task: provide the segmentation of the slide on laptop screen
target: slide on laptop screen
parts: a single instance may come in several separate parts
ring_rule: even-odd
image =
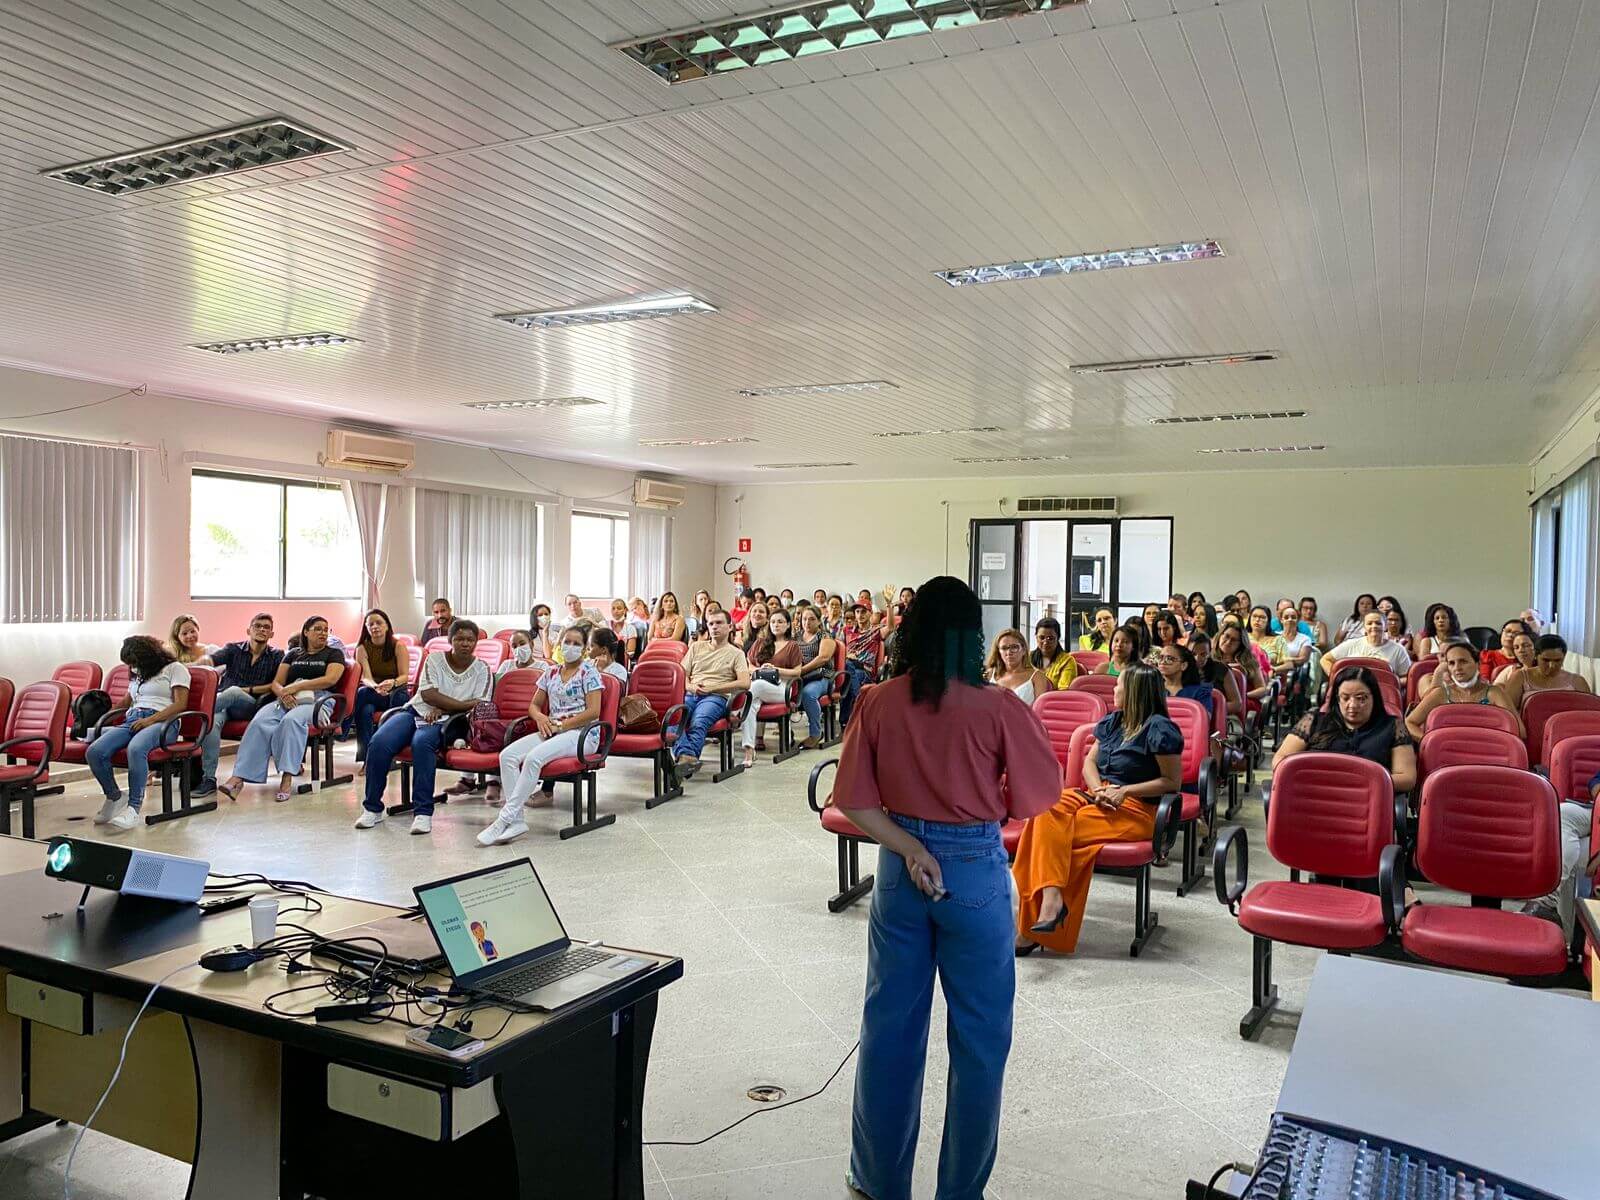
[[[478,876],[463,878],[450,885],[431,888],[420,896],[454,975],[459,977],[562,940],[566,935],[534,872],[521,863]]]

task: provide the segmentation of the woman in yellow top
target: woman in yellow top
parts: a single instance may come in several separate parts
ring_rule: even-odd
[[[1248,629],[1250,641],[1267,656],[1274,674],[1286,674],[1293,670],[1295,663],[1290,660],[1284,638],[1271,632],[1272,612],[1265,606],[1254,606],[1249,610]]]
[[[1064,648],[1061,641],[1061,626],[1055,618],[1047,616],[1040,619],[1035,626],[1035,648],[1030,657],[1033,666],[1044,673],[1056,690],[1066,689],[1079,672],[1077,662]]]
[[[1106,606],[1095,610],[1093,631],[1080,636],[1078,640],[1080,650],[1104,653],[1108,654],[1112,635],[1117,627],[1117,620],[1115,612]]]

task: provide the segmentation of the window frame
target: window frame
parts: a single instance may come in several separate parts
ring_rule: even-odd
[[[571,514],[572,520],[581,517],[608,521],[609,540],[608,556],[611,566],[608,583],[615,584],[617,575],[617,525],[620,521],[628,526],[630,554],[632,542],[631,513],[613,512],[585,509],[574,509]],[[624,586],[602,597],[585,597],[570,577],[572,573],[571,551],[573,541],[569,523],[568,568],[570,591],[579,595],[580,600],[591,599],[608,601],[620,597],[626,599],[625,594],[631,586],[631,562],[622,563]]]
[[[286,602],[361,601],[361,595],[344,596],[329,594],[298,596],[287,596],[288,546],[287,528],[288,518],[288,493],[290,488],[343,492],[342,485],[311,481],[197,467],[190,471],[189,501],[190,543],[192,547],[194,512],[194,478],[203,477],[269,485],[278,488],[278,539],[277,588],[275,594],[202,594],[194,591],[192,548],[189,569],[188,591],[190,600],[215,601],[269,600]]]

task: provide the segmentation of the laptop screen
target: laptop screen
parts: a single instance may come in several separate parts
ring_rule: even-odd
[[[453,974],[458,980],[490,968],[508,965],[527,952],[557,949],[567,941],[565,931],[530,861],[525,859],[414,890]]]

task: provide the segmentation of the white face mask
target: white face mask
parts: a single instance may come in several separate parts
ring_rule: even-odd
[[[538,616],[537,623],[538,628],[543,629],[548,628],[550,621],[550,616],[547,614]]]
[[[583,656],[583,647],[569,643],[564,643],[561,648],[562,658],[565,663],[570,665],[579,661]]]
[[[533,655],[531,646],[524,644],[513,647],[513,660],[519,664],[524,664],[532,659]]]

